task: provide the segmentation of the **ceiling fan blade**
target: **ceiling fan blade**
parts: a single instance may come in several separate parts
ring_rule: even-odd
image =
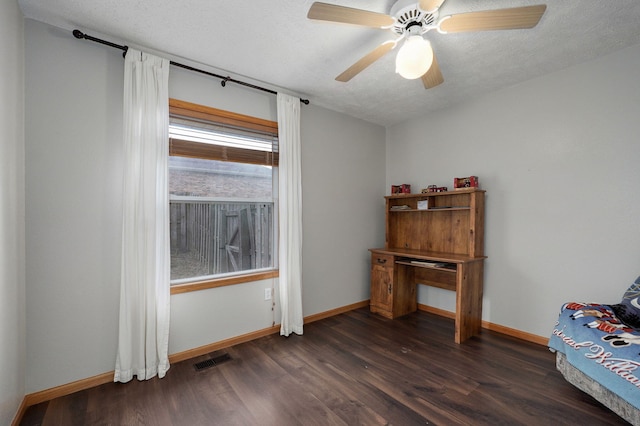
[[[444,2],[446,0],[420,0],[419,3],[419,8],[423,11],[427,12],[431,12],[436,10],[439,9]]]
[[[334,79],[341,82],[346,82],[362,71],[374,62],[379,59],[395,47],[396,41],[391,40],[383,43],[375,49],[363,57],[338,76]]]
[[[444,81],[439,65],[436,58],[435,52],[433,56],[433,61],[431,66],[427,72],[421,77],[425,89],[429,89],[439,85],[443,83]]]
[[[319,2],[314,2],[309,10],[307,17],[310,19],[336,22],[359,25],[378,28],[383,27],[389,27],[395,23],[395,19],[388,15],[380,13]]]
[[[511,29],[524,29],[534,27],[540,20],[546,9],[546,5],[535,5],[532,6],[464,13],[453,15],[444,19],[440,24],[440,30],[446,33],[473,31],[500,30]]]

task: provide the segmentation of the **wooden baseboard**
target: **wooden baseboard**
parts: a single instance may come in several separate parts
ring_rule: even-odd
[[[359,302],[334,309],[309,316],[304,318],[304,324],[312,323],[313,322],[347,312],[364,307],[368,307],[370,303],[368,299],[363,301]]]
[[[482,321],[482,327],[486,329],[523,340],[544,346],[548,346],[549,338],[529,333],[519,330],[496,324],[491,323],[486,321]]]
[[[491,323],[483,320],[481,324],[482,328],[530,342],[545,346],[548,344],[548,338],[536,335],[519,330],[496,324]],[[422,304],[418,304],[418,310],[431,313],[448,318],[453,319],[455,318],[455,313],[426,305]]]
[[[418,310],[430,313],[451,319],[455,319],[455,313],[450,311],[444,310],[430,306],[421,304],[418,304]]]
[[[75,392],[87,389],[107,383],[112,382],[114,377],[114,371],[110,371],[105,373],[52,388],[26,395],[17,414],[13,424],[18,425],[28,407],[40,403],[71,394]],[[280,329],[280,325],[275,325],[266,328],[185,351],[179,352],[169,356],[170,363],[175,363],[200,356],[209,353],[272,334],[278,333]],[[369,300],[359,302],[309,316],[304,318],[304,323],[306,324],[363,307],[369,306]]]
[[[171,363],[179,362],[185,360],[190,359],[242,343],[257,339],[268,335],[280,332],[280,324],[243,335],[224,340],[185,351],[171,355],[169,359]],[[363,301],[305,317],[304,324],[306,324],[336,315],[360,308],[365,307],[369,305],[369,300]]]
[[[114,377],[114,371],[104,373],[88,378],[83,379],[73,382],[45,390],[26,395],[25,398],[25,404],[27,407],[59,397],[71,394],[78,391],[87,389],[113,381]]]
[[[74,393],[78,391],[84,390],[107,383],[112,382],[114,378],[114,371],[110,371],[105,373],[52,388],[26,395],[23,402],[24,409],[22,413],[30,406]],[[278,325],[217,342],[174,354],[169,356],[170,363],[175,363],[202,355],[235,345],[253,340],[267,335],[276,333],[280,330],[280,326]]]
[[[11,426],[18,426],[26,410],[30,406],[113,381],[114,371],[101,374],[45,390],[26,395]],[[172,364],[256,339],[279,332],[281,326],[275,325],[260,330],[170,355],[169,359]],[[548,339],[543,337],[488,322],[482,321],[483,328],[531,342],[547,346]],[[359,302],[305,317],[303,322],[306,324],[353,310],[369,306],[369,299]],[[453,319],[456,315],[452,312],[422,304],[418,304],[418,310]]]
[[[268,335],[277,333],[280,329],[280,325],[276,325],[264,329],[216,342],[192,349],[173,354],[169,356],[170,363],[175,363],[200,356],[216,351],[263,337]]]

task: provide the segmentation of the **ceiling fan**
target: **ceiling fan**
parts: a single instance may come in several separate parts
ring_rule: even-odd
[[[445,0],[398,0],[391,8],[390,14],[386,14],[320,2],[314,2],[306,16],[310,19],[350,24],[390,30],[396,37],[383,43],[360,59],[335,78],[338,82],[346,82],[393,49],[403,40],[405,40],[396,57],[396,72],[408,79],[421,79],[426,90],[445,82],[430,42],[422,36],[429,31],[436,30],[442,34],[460,32],[534,28],[546,10],[545,4],[529,6],[463,13],[440,17],[439,10]]]

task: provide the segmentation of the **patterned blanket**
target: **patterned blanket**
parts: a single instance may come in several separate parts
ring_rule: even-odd
[[[588,376],[619,396],[640,410],[640,333],[635,322],[628,316],[633,313],[624,304],[610,305],[579,303],[568,303],[563,305],[559,317],[549,341],[550,350],[564,353],[568,362]],[[624,323],[620,318],[625,318]]]

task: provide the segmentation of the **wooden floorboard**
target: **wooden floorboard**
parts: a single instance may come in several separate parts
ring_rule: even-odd
[[[460,345],[454,343],[453,320],[421,311],[395,320],[384,319],[363,308],[305,325],[304,335],[287,337],[271,335],[193,359],[173,364],[165,378],[139,382],[134,380],[126,384],[110,383],[29,407],[21,423],[26,426],[47,425],[430,425],[574,425],[624,425],[624,421],[592,398],[567,383],[555,369],[554,356],[545,347],[486,330]],[[197,371],[193,364],[228,352],[232,359],[213,367]]]

